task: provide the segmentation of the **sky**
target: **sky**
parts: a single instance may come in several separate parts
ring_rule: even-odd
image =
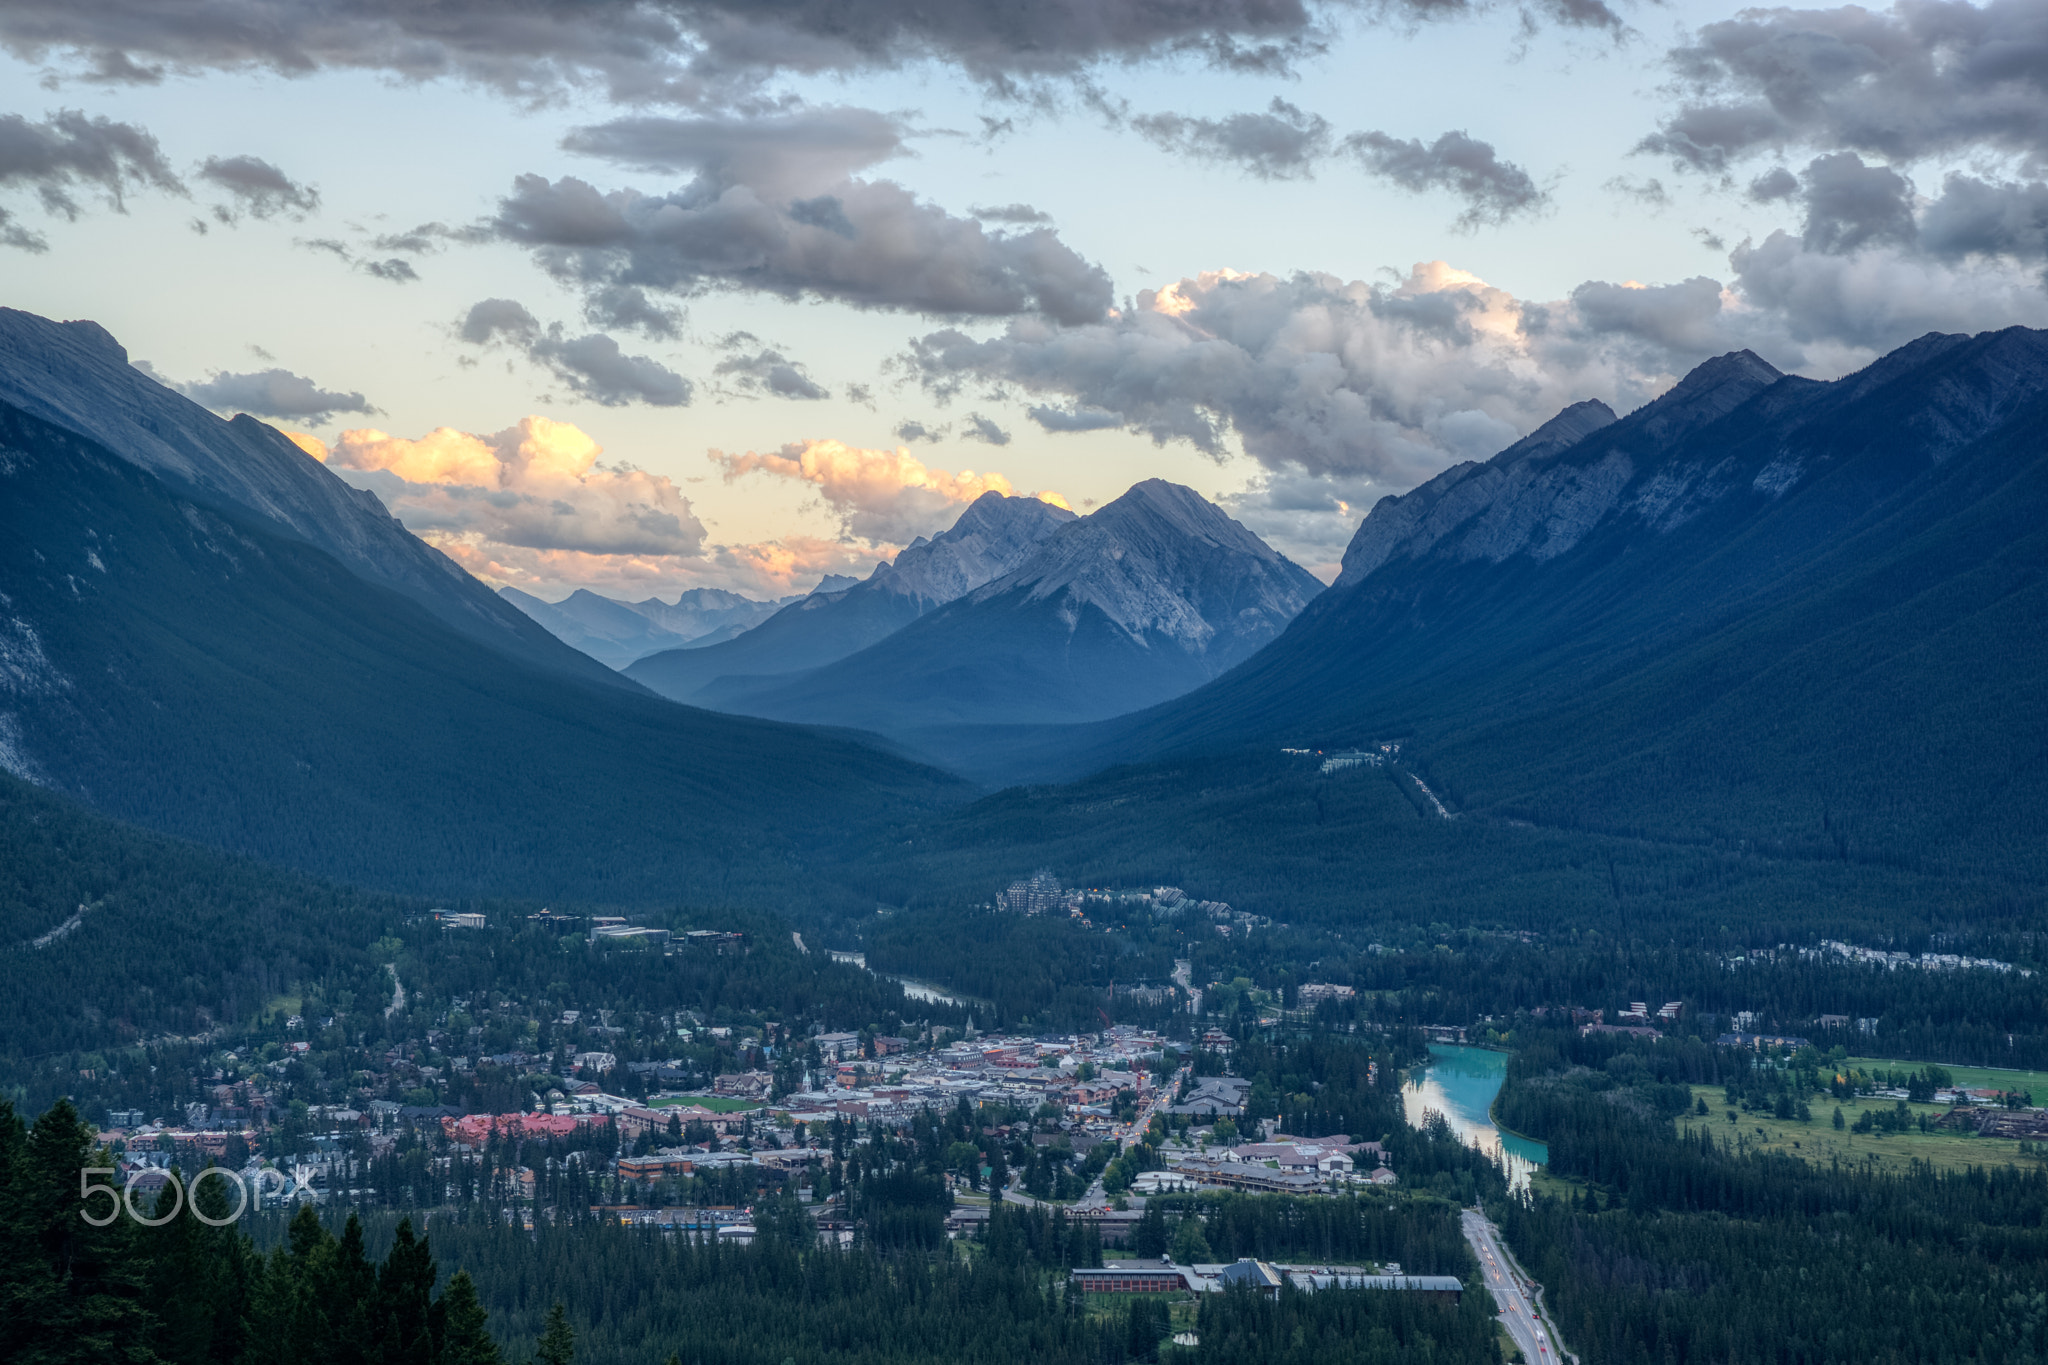
[[[2048,325],[2048,6],[2037,0],[1805,9],[1706,3],[1227,0],[756,0],[446,0],[429,7],[374,0],[15,0],[0,11],[0,305],[103,323],[151,374],[220,412],[263,416],[484,580],[557,600],[579,586],[629,600],[711,586],[772,598],[874,566],[990,488],[1090,510],[1148,476],[1190,484],[1325,580],[1367,510],[1462,460],[1484,459],[1582,399],[1631,410],[1713,355],[1748,347],[1785,371],[1833,379],[1924,333]]]

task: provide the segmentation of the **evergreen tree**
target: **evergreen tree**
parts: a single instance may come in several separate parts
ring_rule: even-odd
[[[567,1321],[563,1305],[558,1300],[551,1305],[535,1354],[535,1365],[572,1365],[574,1354],[574,1333]]]
[[[466,1270],[457,1270],[435,1307],[440,1326],[441,1346],[437,1365],[501,1365],[499,1347],[487,1331],[487,1314],[478,1297],[473,1281]]]

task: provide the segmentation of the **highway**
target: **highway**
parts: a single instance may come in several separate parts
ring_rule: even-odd
[[[1466,1209],[1461,1216],[1462,1230],[1475,1251],[1487,1286],[1499,1309],[1499,1316],[1514,1342],[1532,1365],[1575,1365],[1576,1357],[1563,1353],[1537,1312],[1534,1297],[1525,1277],[1499,1240],[1498,1230],[1476,1209]]]

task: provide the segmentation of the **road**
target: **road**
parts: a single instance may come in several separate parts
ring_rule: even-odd
[[[1127,1146],[1143,1136],[1156,1112],[1171,1103],[1181,1081],[1192,1072],[1192,1063],[1181,1068],[1154,1090],[1148,1100],[1139,1109],[1132,1123],[1114,1127],[1109,1135]],[[1076,1204],[1078,1208],[1108,1207],[1111,1203],[1098,1175]]]
[[[1561,1365],[1568,1361],[1576,1365],[1576,1357],[1562,1351],[1549,1328],[1538,1314],[1535,1296],[1524,1274],[1500,1241],[1497,1229],[1476,1209],[1466,1209],[1461,1216],[1462,1229],[1479,1262],[1487,1286],[1499,1309],[1499,1316],[1513,1341],[1532,1365]]]

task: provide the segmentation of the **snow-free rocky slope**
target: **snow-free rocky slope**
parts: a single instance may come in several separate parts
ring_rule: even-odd
[[[1269,644],[1324,585],[1188,488],[1155,479],[1138,483],[1123,496],[1046,538],[1021,565],[861,652],[740,703],[751,714],[856,726],[911,740],[947,726],[1085,721],[1120,714],[1186,692]]]
[[[57,322],[19,310],[0,308],[0,401],[85,437],[160,478],[168,487],[203,505],[254,515],[276,531],[320,548],[358,576],[412,599],[454,629],[494,650],[533,665],[612,686],[628,686],[617,675],[563,644],[443,555],[408,532],[372,493],[349,486],[273,428],[245,414],[226,421],[132,367],[125,349],[105,329],[90,321]]]
[[[1231,750],[1280,762],[1279,748],[1401,740],[1403,761],[1459,816],[1942,870],[2038,871],[2048,834],[2048,333],[2018,328],[1973,337],[1931,334],[1834,383],[1783,376],[1748,352],[1707,361],[1664,396],[1616,422],[1584,406],[1490,461],[1460,465],[1372,510],[1354,537],[1340,578],[1271,646],[1216,682],[1151,711],[1095,727],[1019,736],[978,775],[1045,780],[1128,762]]]
[[[930,612],[1004,575],[1026,560],[1041,541],[1076,518],[1071,511],[1029,497],[1007,497],[991,490],[966,507],[951,528],[929,540],[921,537],[861,582],[837,591],[818,591],[786,607],[757,626],[725,643],[653,654],[626,668],[627,675],[657,692],[678,700],[730,710],[745,710],[744,699],[795,674],[825,665],[873,644]]]

